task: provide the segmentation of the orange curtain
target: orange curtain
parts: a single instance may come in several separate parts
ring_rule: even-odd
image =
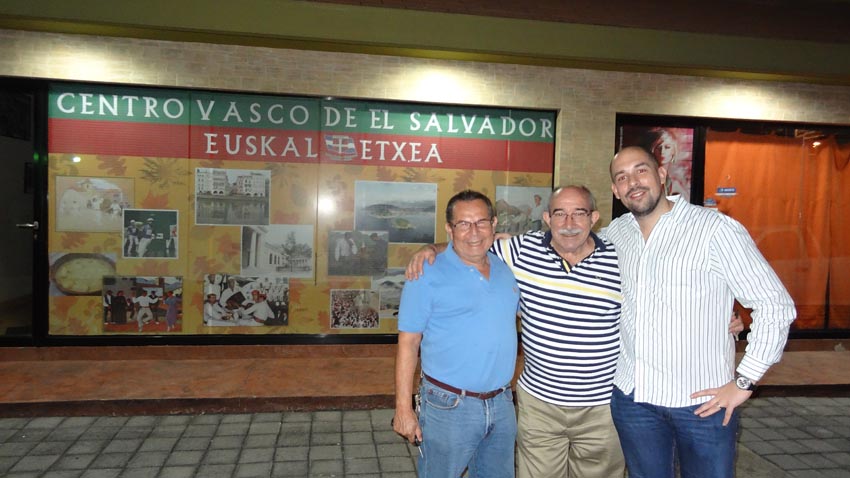
[[[798,309],[798,318],[793,327],[801,329],[823,328],[830,258],[830,219],[832,158],[812,146],[811,142],[796,138],[709,131],[706,138],[705,200],[714,199],[720,211],[738,220],[747,228],[761,251],[774,268],[794,299]],[[727,188],[725,194],[718,194],[718,188]],[[844,269],[850,270],[850,263]]]
[[[829,328],[850,328],[850,217],[850,165],[850,144],[839,145],[833,139],[824,143],[827,147],[824,154],[830,154],[833,163],[834,173],[831,178],[831,198],[829,217],[831,224],[830,238],[831,252],[829,271],[830,280],[829,287]]]

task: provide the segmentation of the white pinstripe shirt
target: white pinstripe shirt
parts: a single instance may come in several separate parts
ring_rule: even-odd
[[[635,392],[635,401],[670,407],[685,407],[708,401],[710,397],[689,399],[692,392],[725,385],[733,378],[735,368],[734,340],[727,331],[734,298],[752,310],[753,321],[745,354],[737,369],[739,374],[758,381],[771,365],[779,361],[796,313],[792,299],[743,226],[733,219],[712,210],[692,205],[675,195],[673,209],[662,216],[645,242],[634,215],[628,214],[616,219],[606,228],[605,235],[616,247],[619,259],[624,299],[621,320],[621,344],[614,384],[625,393]]]

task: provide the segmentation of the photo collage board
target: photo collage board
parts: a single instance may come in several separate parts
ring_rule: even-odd
[[[445,207],[450,197],[463,189],[479,190],[493,199],[500,222],[516,232],[537,227],[535,204],[553,185],[556,112],[446,105],[263,95],[84,84],[54,83],[49,93],[49,331],[50,335],[171,334],[395,334],[406,261],[422,244],[445,241]]]

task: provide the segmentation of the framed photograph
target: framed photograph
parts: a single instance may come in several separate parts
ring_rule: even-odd
[[[552,188],[544,187],[496,186],[496,196],[494,205],[498,220],[496,228],[496,233],[520,234],[528,231],[547,230],[548,228],[543,220],[543,216]]]
[[[429,183],[405,183],[370,181],[355,181],[355,230],[387,231],[389,243],[433,243],[436,232],[436,213],[437,185]]]
[[[372,277],[372,289],[379,293],[380,308],[379,313],[380,318],[392,318],[397,319],[400,302],[401,292],[405,283],[404,268],[388,268],[383,275]]]
[[[214,327],[275,326],[288,325],[289,311],[289,278],[281,276],[253,276],[218,274],[207,274],[204,279],[204,291],[203,322],[205,326]]]
[[[182,299],[183,295],[183,277],[134,277],[110,276],[103,278],[102,294],[103,300],[103,316],[104,332],[115,333],[134,333],[151,332],[160,334],[181,332],[183,323]]]
[[[134,204],[134,178],[100,177],[56,176],[55,180],[56,190],[56,231],[115,232],[122,230],[123,209],[132,208]]]
[[[379,295],[377,291],[366,289],[331,289],[330,311],[331,329],[377,329],[379,325]]]
[[[241,274],[247,276],[268,275],[268,274],[294,278],[314,278],[314,225],[269,225],[267,226],[243,226],[241,242],[242,257],[241,264]]]
[[[253,170],[202,168],[195,168],[195,225],[269,225],[271,170]]]
[[[104,277],[115,275],[116,271],[115,266],[116,258],[114,254],[78,253],[50,253],[49,257],[50,269],[50,279],[49,296],[96,296],[101,293]]]
[[[124,209],[123,214],[122,258],[159,258],[176,259],[178,255],[178,210],[171,210]]]
[[[388,232],[384,231],[330,231],[328,238],[328,276],[376,276],[383,275],[387,269],[388,255]]]

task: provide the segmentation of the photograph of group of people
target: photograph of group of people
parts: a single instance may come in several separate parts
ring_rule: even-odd
[[[331,329],[374,329],[379,327],[379,310],[380,306],[378,291],[367,289],[338,289],[330,291]]]
[[[107,276],[102,279],[103,320],[104,332],[121,333],[152,332],[178,332],[182,330],[183,311],[182,307],[183,285],[182,277],[137,277]]]
[[[496,233],[520,234],[532,230],[548,230],[543,220],[543,215],[551,189],[544,187],[504,186],[496,186],[496,192],[494,205],[498,220],[496,228]]]
[[[124,209],[123,214],[124,225],[122,247],[122,258],[178,258],[178,210],[170,210]]]
[[[252,277],[223,274],[207,274],[204,279],[204,294],[203,319],[204,325],[209,327],[274,326],[288,325],[289,307],[289,278],[280,276],[268,276]]]

